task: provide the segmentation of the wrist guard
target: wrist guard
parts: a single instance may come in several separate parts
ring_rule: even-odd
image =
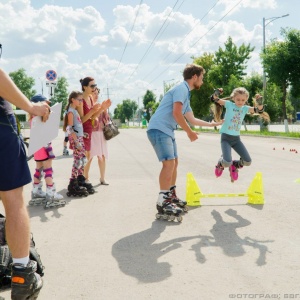
[[[254,107],[254,111],[255,113],[259,113],[260,114],[264,112],[265,108],[264,104],[263,107],[260,111],[258,108],[259,107]]]
[[[213,93],[213,96],[212,94],[210,98],[211,102],[215,103],[219,103],[217,102],[221,99],[217,98],[214,98],[215,93],[214,95]]]
[[[262,96],[257,99],[255,99],[257,105],[263,105],[263,97]]]

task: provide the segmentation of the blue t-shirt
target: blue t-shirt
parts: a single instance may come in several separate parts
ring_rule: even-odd
[[[174,138],[174,131],[177,127],[177,123],[173,116],[173,106],[175,102],[180,102],[183,104],[182,111],[183,115],[192,110],[190,106],[190,89],[188,84],[185,80],[183,82],[169,90],[162,99],[160,104],[155,112],[152,116],[149,123],[147,130],[157,129]]]
[[[226,111],[224,119],[224,122],[221,127],[220,132],[223,133],[230,135],[236,136],[240,135],[240,129],[245,116],[248,113],[250,106],[245,106],[247,105],[240,107],[236,106],[235,103],[234,103],[230,101],[226,101],[225,104]]]

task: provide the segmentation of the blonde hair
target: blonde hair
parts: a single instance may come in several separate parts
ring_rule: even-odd
[[[243,87],[237,87],[239,88],[235,88],[232,92],[230,96],[230,98],[232,98],[233,99],[237,94],[246,95],[247,97],[247,101],[249,97],[249,92]]]

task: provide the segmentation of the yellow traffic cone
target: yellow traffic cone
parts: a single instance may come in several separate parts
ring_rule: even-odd
[[[248,197],[248,204],[264,204],[264,195],[262,178],[262,174],[261,172],[257,172],[247,191]]]
[[[192,174],[193,173],[187,173],[186,192],[186,197],[187,205],[190,206],[201,206],[200,200],[202,193],[195,179]]]

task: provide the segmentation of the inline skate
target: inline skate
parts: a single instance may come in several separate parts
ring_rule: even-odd
[[[69,152],[66,146],[64,146],[63,152],[63,156],[68,156],[69,154]]]
[[[79,175],[77,179],[78,179],[78,185],[81,187],[87,188],[86,189],[89,194],[94,194],[95,191],[91,183],[87,183],[86,180],[86,179],[83,175]]]
[[[182,222],[182,215],[183,210],[175,205],[177,204],[172,203],[172,198],[169,192],[163,195],[164,200],[163,201],[161,205],[158,202],[156,206],[157,210],[156,219],[160,219],[161,218],[165,220],[172,221],[176,220],[174,219],[176,218],[178,222]]]
[[[238,180],[238,169],[243,168],[243,166],[240,162],[239,160],[233,160],[231,165],[230,165],[229,169],[231,180],[231,182],[233,182],[237,180]]]
[[[170,189],[171,199],[172,203],[176,204],[179,207],[185,212],[188,212],[188,208],[187,203],[186,201],[182,200],[179,198],[178,197],[176,193],[176,186],[172,186]]]
[[[224,168],[222,164],[222,158],[220,158],[216,166],[215,167],[215,173],[216,177],[220,177],[222,174],[224,170]]]
[[[40,291],[43,285],[43,281],[39,274],[36,273],[37,269],[37,262],[30,260],[26,266],[21,264],[12,264],[11,287],[11,299],[15,300],[19,300],[32,299],[32,300],[37,299]]]
[[[87,197],[89,194],[86,188],[78,185],[78,180],[76,179],[71,179],[69,184],[68,186],[68,190],[67,195],[68,197],[75,196],[82,196]]]
[[[64,206],[66,205],[66,201],[64,200],[62,195],[56,192],[56,188],[54,182],[52,186],[47,186],[46,195],[46,199],[44,207],[45,209],[53,207],[59,207]]]
[[[45,203],[46,201],[46,192],[43,191],[42,188],[43,183],[41,182],[39,183],[35,183],[33,184],[33,188],[31,194],[31,198],[33,198],[29,201],[29,205],[31,206],[36,205],[40,205]]]

